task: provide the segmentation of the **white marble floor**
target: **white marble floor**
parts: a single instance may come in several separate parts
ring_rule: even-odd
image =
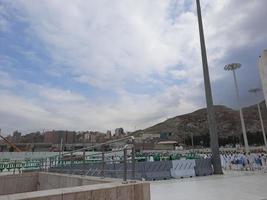
[[[235,173],[233,174],[228,174],[220,176],[197,177],[185,179],[164,181],[151,182],[151,199],[154,200],[267,200],[267,173]]]

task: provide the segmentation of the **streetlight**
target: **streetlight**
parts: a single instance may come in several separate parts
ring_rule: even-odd
[[[244,120],[243,113],[240,103],[239,89],[238,86],[236,77],[235,70],[241,67],[241,64],[239,63],[230,63],[232,64],[225,65],[224,70],[228,71],[232,71],[233,73],[234,80],[236,92],[237,101],[239,110],[241,123],[243,135],[245,147],[245,151],[248,152],[249,152],[249,148],[247,136],[246,131]]]
[[[214,170],[214,174],[223,174],[221,164],[219,149],[218,137],[216,123],[214,109],[213,104],[212,93],[211,89],[209,73],[207,57],[206,52],[205,40],[204,35],[202,20],[200,2],[199,0],[196,0],[197,10],[198,19],[199,31],[200,39],[201,51],[202,59],[203,71],[204,79],[205,91],[207,108],[208,120],[210,136],[210,143],[212,155],[212,162]]]
[[[267,150],[267,144],[265,131],[262,118],[261,111],[259,103],[257,103],[258,112],[261,125],[262,131],[264,142],[265,147]],[[256,95],[254,96],[257,96],[257,93],[261,91],[263,91],[259,88],[253,88],[255,89],[251,89],[247,91]]]

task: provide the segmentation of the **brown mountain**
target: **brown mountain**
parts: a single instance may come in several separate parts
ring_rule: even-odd
[[[191,113],[178,116],[168,119],[165,121],[148,128],[135,132],[134,134],[161,134],[161,140],[167,139],[170,140],[175,140],[182,143],[190,143],[190,138],[191,132],[194,137],[194,141],[196,144],[202,140],[203,141],[208,143],[209,137],[209,133],[207,119],[207,112],[205,107],[204,109],[200,109]],[[220,143],[234,143],[242,140],[242,132],[239,114],[240,112],[227,107],[218,105],[219,106],[214,106],[218,132],[220,140]],[[245,122],[248,136],[250,143],[256,142],[257,143],[262,143],[262,139],[261,128],[258,114],[257,105],[253,105],[243,109]],[[267,130],[267,110],[265,104],[265,102],[261,102],[260,105],[265,126],[265,130]]]

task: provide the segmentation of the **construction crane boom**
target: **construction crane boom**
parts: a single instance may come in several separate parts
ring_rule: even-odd
[[[1,138],[8,144],[12,147],[18,152],[22,152],[15,144],[8,140],[0,134],[0,138]],[[1,134],[1,130],[0,128],[0,132]]]

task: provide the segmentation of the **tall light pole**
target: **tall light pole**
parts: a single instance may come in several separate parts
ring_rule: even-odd
[[[257,103],[258,112],[261,125],[262,132],[264,141],[265,148],[267,149],[267,144],[265,131],[262,118],[261,111],[259,103]],[[256,88],[248,90],[248,92],[255,94],[256,97],[257,95],[261,90],[260,88]]]
[[[193,124],[189,123],[186,125],[188,130],[190,131],[191,143],[192,148],[194,148],[194,137],[193,130],[197,129],[196,128]]]
[[[200,2],[199,0],[196,0],[197,10],[198,19],[199,31],[200,38],[201,52],[202,58],[203,72],[204,78],[205,90],[207,109],[208,120],[210,136],[210,143],[212,154],[212,162],[214,170],[214,174],[223,174],[222,170],[220,157],[219,150],[218,137],[214,111],[212,95],[209,73],[207,57],[206,52],[205,40],[204,35],[202,20]]]
[[[244,120],[243,113],[240,102],[240,99],[239,90],[236,77],[235,70],[241,67],[241,64],[239,63],[230,63],[232,64],[225,65],[224,70],[228,71],[232,71],[233,73],[234,81],[235,85],[236,93],[237,102],[239,110],[241,123],[243,136],[244,139],[245,149],[246,152],[249,152],[249,148],[247,136],[246,131]]]

